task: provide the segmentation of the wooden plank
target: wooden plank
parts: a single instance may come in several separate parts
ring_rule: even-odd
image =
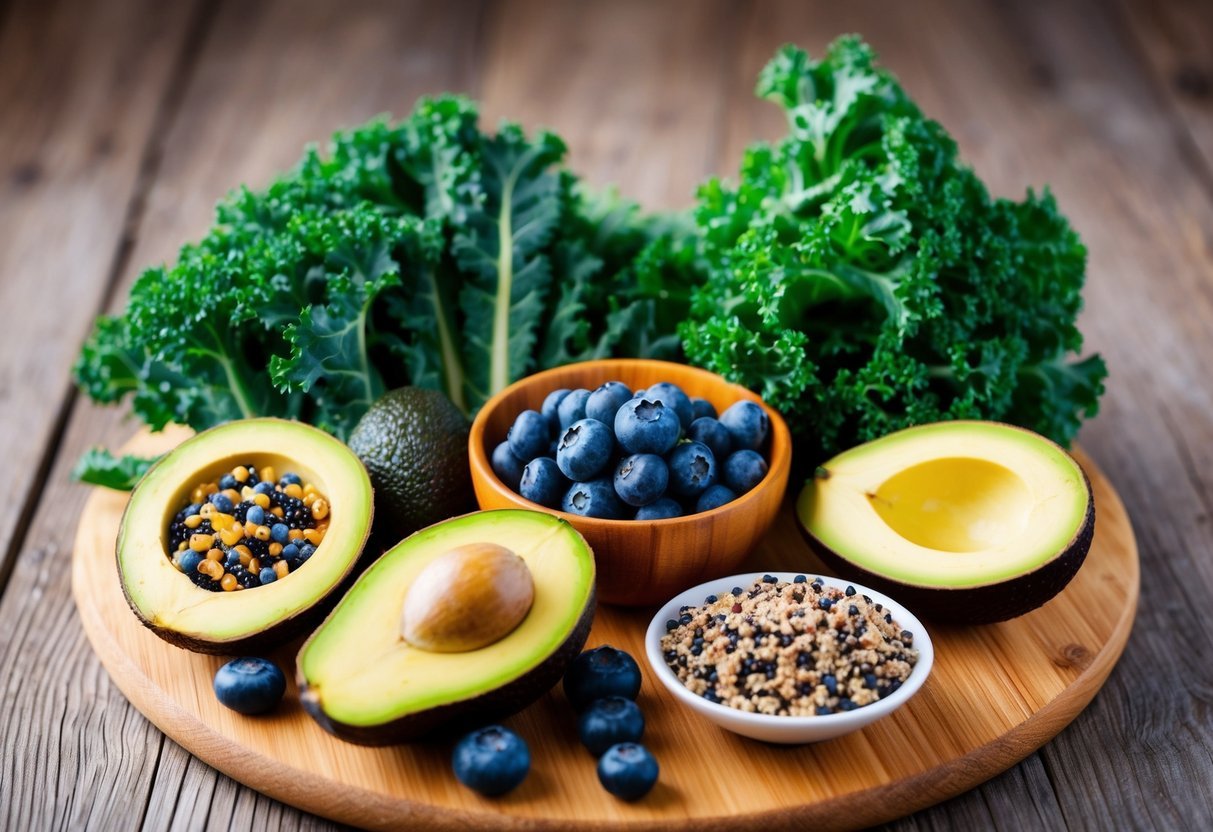
[[[6,461],[6,475],[0,479],[0,592],[11,567],[13,550],[29,520],[32,494],[45,476],[44,457],[58,430],[69,389],[65,376],[107,290],[128,215],[138,207],[141,171],[146,169],[161,113],[172,104],[165,99],[179,75],[176,59],[189,34],[195,3],[163,4],[142,0],[98,4],[16,0],[0,11],[0,101],[4,102],[0,128],[0,306],[7,314],[0,336],[0,457]]]
[[[1209,466],[1213,463],[1213,401],[1203,380],[1213,348],[1213,266],[1204,233],[1213,223],[1207,192],[1178,140],[1182,132],[1134,57],[1123,26],[1098,3],[1078,2],[1058,5],[938,4],[907,6],[872,3],[757,5],[747,19],[732,112],[737,113],[725,154],[733,162],[756,125],[769,136],[783,129],[770,105],[747,102],[754,73],[779,42],[796,41],[819,51],[837,32],[862,31],[930,115],[942,121],[958,139],[964,153],[997,194],[1019,195],[1027,183],[1049,182],[1091,249],[1085,325],[1089,347],[1105,353],[1113,373],[1103,412],[1083,433],[1083,443],[1114,477],[1138,526],[1146,597],[1130,647],[1106,689],[1086,713],[1039,754],[1055,797],[1039,777],[1015,780],[1009,775],[915,819],[922,826],[968,821],[976,800],[1008,810],[1000,822],[1025,825],[1172,826],[1197,826],[1213,812],[1209,730],[1196,703],[1207,700],[1208,675],[1175,674],[1173,667],[1206,667],[1212,630],[1207,617],[1193,615],[1213,588],[1213,565],[1203,554],[1211,550]]]
[[[1121,0],[1119,5],[1127,32],[1126,37],[1136,45],[1148,71],[1152,75],[1157,93],[1179,116],[1186,129],[1183,148],[1191,151],[1194,171],[1202,176],[1207,187],[1213,192],[1213,4],[1199,0],[1175,0],[1158,4],[1147,0]]]
[[[490,125],[505,117],[531,128],[546,127],[560,134],[570,146],[570,165],[596,186],[617,185],[622,193],[651,209],[688,207],[697,184],[718,167],[723,110],[720,92],[730,65],[737,8],[722,1],[657,3],[639,1],[550,4],[537,0],[498,3],[489,19],[483,75],[484,121]]]
[[[471,51],[479,5],[475,1],[432,11],[427,4],[367,3],[355,5],[287,2],[227,5],[220,9],[163,145],[163,159],[139,227],[130,230],[137,239],[115,303],[119,306],[138,267],[172,257],[179,244],[205,231],[215,199],[240,182],[263,183],[299,158],[304,142],[324,139],[333,130],[385,111],[405,112],[419,94],[474,87]],[[61,554],[70,543],[71,523],[60,518],[78,516],[85,489],[66,482],[72,462],[89,444],[119,445],[135,428],[122,412],[79,404],[73,412],[0,610],[0,624],[9,635],[0,642],[0,674],[22,683],[5,687],[5,713],[0,719],[0,828],[131,828],[146,812],[149,828],[243,825],[249,811],[258,828],[264,818],[287,829],[313,825],[305,814],[256,795],[194,761],[184,781],[158,775],[157,764],[170,773],[185,755],[131,708],[107,679],[88,647],[71,610],[69,585]],[[118,40],[117,45],[132,53],[149,47]],[[332,53],[316,49],[321,32]],[[144,38],[152,37],[141,25],[131,31]],[[61,391],[66,364],[54,378]],[[237,816],[232,813],[233,794],[239,795]],[[61,347],[73,353],[75,336]]]

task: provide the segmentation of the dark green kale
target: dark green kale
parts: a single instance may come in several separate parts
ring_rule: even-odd
[[[1097,408],[1107,370],[1099,356],[1077,359],[1083,340],[1076,326],[1087,252],[1047,191],[1019,202],[991,198],[980,179],[958,160],[956,145],[940,125],[927,119],[890,74],[874,65],[873,51],[856,37],[836,40],[823,61],[813,61],[800,48],[784,47],[761,73],[756,93],[786,110],[789,134],[775,145],[758,144],[747,150],[736,184],[713,179],[701,187],[696,214],[707,277],[679,331],[689,360],[756,390],[789,419],[804,466],[852,445],[910,425],[946,419],[995,419],[1021,424],[1066,445]]]

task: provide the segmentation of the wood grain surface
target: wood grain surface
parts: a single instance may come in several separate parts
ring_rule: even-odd
[[[100,489],[90,496],[81,518],[73,556],[73,591],[86,634],[117,685],[145,716],[188,750],[241,782],[284,801],[357,826],[388,830],[420,826],[436,829],[686,829],[690,823],[722,825],[740,831],[782,826],[849,829],[898,817],[967,789],[1020,760],[1065,727],[1094,696],[1119,657],[1130,632],[1138,599],[1138,554],[1130,522],[1117,495],[1101,472],[1080,456],[1091,478],[1098,519],[1095,538],[1085,564],[1067,590],[1044,607],[1013,621],[982,627],[930,626],[937,662],[923,689],[900,710],[860,732],[814,746],[780,747],[738,738],[681,707],[646,671],[639,702],[646,715],[645,743],[661,762],[661,779],[652,793],[633,805],[616,800],[597,785],[592,759],[577,741],[573,710],[557,690],[506,722],[531,745],[533,768],[524,784],[506,798],[487,800],[459,786],[449,771],[451,743],[439,740],[389,748],[367,748],[344,743],[321,730],[301,708],[293,679],[282,704],[272,715],[249,719],[226,709],[214,698],[210,683],[225,658],[189,653],[160,640],[133,616],[119,586],[114,559],[95,556],[113,545],[126,496]],[[790,504],[740,571],[822,571],[795,528]],[[609,643],[643,657],[644,633],[654,609],[600,606],[586,647]],[[160,435],[139,434],[129,446],[134,452],[162,452],[189,433],[177,431]],[[273,655],[280,667],[293,668],[296,644]]]
[[[954,799],[893,824],[894,829],[1203,828],[1213,814],[1213,620],[1205,613],[1213,590],[1213,389],[1213,173],[1213,27],[1207,3],[1191,0],[905,2],[801,0],[737,3],[587,1],[568,5],[500,1],[339,3],[316,0],[153,4],[126,0],[7,0],[0,2],[0,291],[6,314],[0,352],[0,452],[7,463],[0,489],[0,645],[0,829],[332,829],[332,824],[274,801],[215,771],[160,735],[115,689],[88,646],[71,603],[67,559],[87,490],[67,481],[71,465],[89,444],[119,445],[134,429],[123,411],[90,407],[69,390],[68,368],[91,314],[119,305],[139,268],[166,258],[205,229],[215,197],[242,180],[257,186],[298,157],[302,144],[381,111],[404,113],[419,93],[461,89],[483,98],[487,124],[505,116],[558,130],[573,146],[572,163],[594,183],[614,182],[652,208],[688,206],[696,181],[735,169],[745,143],[783,131],[777,111],[751,97],[757,71],[779,43],[796,41],[816,52],[840,31],[863,32],[924,108],[957,136],[963,154],[997,194],[1021,195],[1025,186],[1049,183],[1091,250],[1083,330],[1113,372],[1101,415],[1082,431],[1082,444],[1110,475],[1135,522],[1142,562],[1142,604],[1126,653],[1095,702],[1059,736],[1005,774]]]

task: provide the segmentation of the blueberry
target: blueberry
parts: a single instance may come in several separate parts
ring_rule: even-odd
[[[288,543],[283,548],[280,554],[283,559],[289,560],[293,560],[297,559],[300,553],[300,547],[295,543]]]
[[[722,413],[719,420],[729,431],[736,449],[760,450],[765,442],[769,429],[769,419],[763,408],[753,401],[744,400],[735,403]]]
[[[298,474],[292,472],[288,472],[283,474],[279,480],[279,484],[284,488],[288,485],[294,484],[295,485],[302,485],[302,481]]]
[[[248,715],[264,713],[274,708],[285,693],[286,681],[282,671],[272,662],[264,658],[244,657],[231,660],[221,667],[215,675],[213,686],[216,697],[221,704],[240,713]]]
[[[596,419],[608,425],[613,424],[615,415],[619,408],[633,397],[630,388],[618,381],[608,381],[591,393],[586,403],[586,417]]]
[[[225,568],[230,570],[240,565],[240,554],[234,549],[229,550],[224,560],[224,564]]]
[[[611,696],[618,696],[634,700],[639,692],[641,681],[640,669],[635,660],[629,654],[608,645],[604,645],[579,654],[570,664],[563,679],[563,688],[567,698],[579,713],[596,700]]]
[[[265,512],[259,505],[252,505],[247,510],[245,520],[258,526],[263,524],[265,520]]]
[[[298,559],[301,564],[307,561],[316,551],[316,547],[310,543],[306,543],[299,547],[299,554]]]
[[[566,388],[561,388],[550,393],[546,396],[542,404],[540,412],[548,422],[552,432],[558,431],[560,426],[557,410],[561,401],[569,394],[570,390]]]
[[[695,420],[690,427],[687,433],[689,439],[703,443],[710,449],[717,460],[724,460],[732,452],[732,440],[728,431],[719,421],[712,417],[702,417]]]
[[[599,780],[607,791],[620,799],[631,801],[641,798],[650,791],[658,778],[659,768],[657,761],[645,747],[636,743],[627,742],[615,745],[608,749],[600,759],[597,768]]]
[[[549,508],[558,508],[569,486],[569,481],[560,471],[556,461],[547,457],[537,457],[527,464],[522,471],[519,492],[524,498]]]
[[[275,487],[271,482],[262,481],[253,486],[254,492],[259,494],[270,495],[275,492]]]
[[[198,564],[204,559],[204,554],[187,549],[178,556],[178,563],[182,572],[189,574],[194,573],[197,569]]]
[[[607,466],[614,450],[614,438],[609,427],[598,420],[588,419],[581,419],[568,427],[561,436],[556,455],[557,464],[561,472],[572,481],[584,481],[594,478]]]
[[[521,784],[528,774],[531,763],[531,756],[526,742],[516,734],[503,726],[493,725],[472,732],[460,740],[452,753],[452,768],[457,779],[464,785],[485,796],[496,796],[506,793]]]
[[[757,451],[747,449],[737,451],[726,458],[722,467],[721,478],[724,483],[738,495],[744,494],[756,486],[766,476],[768,469],[767,463]]]
[[[221,490],[236,489],[238,484],[235,478],[232,474],[226,474],[220,478],[218,485]]]
[[[639,388],[633,391],[633,398],[643,398],[646,392],[645,388]]]
[[[645,398],[650,400],[661,401],[665,406],[674,410],[678,417],[682,430],[688,430],[693,420],[693,408],[690,398],[676,385],[666,382],[661,382],[651,386],[646,390]]]
[[[681,430],[681,425],[676,413],[661,403],[647,399],[631,399],[618,410],[614,422],[614,430],[619,443],[627,453],[647,453],[664,454],[670,450],[678,440]]]
[[[289,527],[284,523],[275,523],[271,528],[271,537],[273,541],[282,544],[289,542]]]
[[[588,390],[581,388],[569,392],[560,402],[557,407],[559,429],[563,430],[580,420],[586,418],[586,404],[590,394]]]
[[[494,472],[501,481],[512,490],[518,490],[523,467],[525,463],[517,458],[510,450],[508,441],[502,441],[494,450],[491,457],[491,464]]]
[[[664,497],[655,502],[640,508],[637,512],[635,518],[637,520],[655,520],[668,519],[682,516],[683,512],[681,505],[675,499]]]
[[[277,575],[274,569],[268,566],[260,569],[258,577],[262,585],[272,583],[277,580]]]
[[[231,499],[222,493],[216,493],[209,496],[209,500],[216,510],[222,513],[229,513],[233,511],[234,505]]]
[[[625,507],[619,499],[609,478],[604,477],[595,480],[574,483],[566,492],[561,503],[561,510],[576,515],[606,519],[624,519]]]
[[[614,488],[620,499],[632,506],[645,506],[659,499],[664,493],[668,483],[669,474],[667,465],[662,458],[654,454],[633,454],[623,459],[616,468],[614,476]]]
[[[548,448],[551,435],[549,423],[539,412],[532,410],[524,410],[517,417],[507,434],[507,441],[512,454],[520,460],[530,460],[543,454]]]
[[[583,745],[596,757],[601,755],[611,746],[624,742],[638,742],[643,736],[645,721],[640,709],[634,701],[618,696],[609,696],[595,701],[580,717],[578,723],[578,734]]]
[[[705,399],[692,396],[691,400],[693,421],[700,418],[711,418],[715,419],[717,416],[717,412],[714,406],[710,402]]]
[[[696,513],[712,510],[735,500],[737,495],[734,491],[724,485],[714,484],[705,490],[696,501],[695,509]]]
[[[716,462],[711,450],[701,442],[689,442],[676,446],[667,458],[670,471],[670,491],[677,496],[685,498],[697,498],[710,486],[715,484],[717,477]]]

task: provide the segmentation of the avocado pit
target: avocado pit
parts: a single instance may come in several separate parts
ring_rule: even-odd
[[[534,598],[534,582],[525,561],[508,548],[488,542],[460,545],[436,557],[421,570],[406,594],[400,631],[407,642],[417,648],[440,653],[465,652],[482,648],[499,641],[517,628],[531,608]]]

